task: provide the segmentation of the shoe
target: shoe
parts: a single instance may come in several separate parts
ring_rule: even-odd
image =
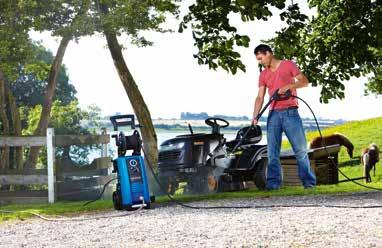
[[[305,190],[312,190],[316,189],[316,186],[315,185],[312,185],[304,187]]]
[[[269,188],[267,187],[263,190],[268,191],[275,191],[281,189],[279,188]]]

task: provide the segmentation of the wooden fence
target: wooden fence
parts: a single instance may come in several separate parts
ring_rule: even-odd
[[[47,169],[29,169],[24,170],[4,169],[0,170],[0,185],[13,186],[13,190],[0,190],[0,204],[9,203],[38,203],[46,202],[53,203],[57,200],[81,200],[94,199],[100,192],[104,184],[113,177],[111,175],[112,165],[111,160],[107,155],[107,150],[110,139],[109,135],[105,132],[101,135],[54,135],[54,129],[48,128],[46,137],[27,136],[21,137],[0,137],[0,147],[24,147],[39,146],[46,147],[47,155]],[[70,161],[64,160],[56,160],[55,155],[56,147],[65,147],[73,145],[92,145],[94,144],[102,144],[102,154],[89,165],[85,165],[80,167]],[[39,185],[37,190],[33,190],[34,185]],[[109,186],[108,191],[112,191],[112,186]],[[25,185],[30,186],[25,191]]]

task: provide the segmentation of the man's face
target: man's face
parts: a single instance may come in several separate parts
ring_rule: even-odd
[[[263,65],[265,67],[269,67],[272,59],[272,55],[271,53],[267,51],[268,52],[264,53],[259,52],[256,54],[256,58],[258,62],[259,63]]]

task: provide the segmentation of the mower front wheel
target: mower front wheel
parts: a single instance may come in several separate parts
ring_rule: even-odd
[[[219,178],[216,177],[213,173],[213,169],[209,167],[205,167],[200,169],[199,169],[198,173],[190,178],[187,183],[187,188],[188,188],[187,192],[199,194],[197,193],[208,193],[206,194],[214,193],[218,192],[219,188]]]
[[[160,176],[159,179],[161,186],[163,191],[166,191],[163,193],[174,195],[179,186],[179,182],[174,177],[170,177]]]

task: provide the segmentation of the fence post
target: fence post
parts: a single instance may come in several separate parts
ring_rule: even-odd
[[[101,156],[103,157],[107,157],[108,155],[108,144],[102,144],[102,152]],[[107,132],[106,128],[102,128],[102,134],[105,135],[107,134]]]
[[[54,203],[55,199],[55,191],[54,187],[55,179],[54,170],[55,150],[53,142],[54,134],[54,129],[52,128],[47,128],[47,136],[46,134],[47,142],[47,158],[48,166],[47,164],[48,178],[48,199],[49,203]]]

